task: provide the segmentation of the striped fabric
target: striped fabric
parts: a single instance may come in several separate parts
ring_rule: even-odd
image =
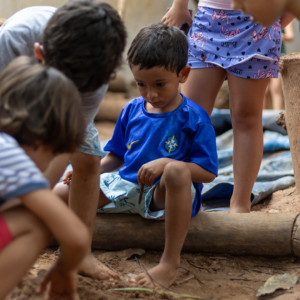
[[[38,189],[47,188],[49,187],[49,183],[43,176],[41,172],[20,146],[14,138],[4,133],[0,133],[0,205],[10,200]]]

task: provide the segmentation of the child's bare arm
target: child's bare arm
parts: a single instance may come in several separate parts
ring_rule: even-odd
[[[105,158],[101,160],[101,173],[106,173],[114,171],[118,169],[123,166],[124,162],[121,158],[116,155],[112,153],[109,153],[108,155],[104,157]],[[64,174],[63,183],[69,185],[72,179],[73,170],[70,170]]]
[[[52,160],[47,169],[44,173],[44,176],[50,183],[52,189],[59,180],[67,166],[70,160],[71,154],[65,154],[67,153],[56,156],[53,160]]]
[[[216,177],[216,175],[206,170],[200,166],[194,163],[186,163],[186,164],[190,170],[191,171],[192,181],[198,183],[207,183],[213,181]]]
[[[284,13],[280,18],[281,29],[285,29],[293,20],[295,17],[295,16],[289,13]]]
[[[110,153],[101,160],[101,173],[106,173],[114,171],[118,169],[123,166],[124,162],[125,161],[118,156],[110,152]]]
[[[285,42],[292,42],[294,40],[294,36],[293,23],[291,23],[287,25],[285,29],[285,33],[282,34],[282,41]]]
[[[44,287],[49,281],[51,284],[50,292],[68,297],[65,299],[72,299],[71,294],[75,294],[76,290],[76,269],[88,251],[90,240],[87,228],[73,212],[57,197],[48,189],[42,189],[27,194],[21,197],[20,198],[23,204],[31,211],[42,220],[59,242],[61,254],[54,266],[49,270]]]
[[[166,165],[170,162],[174,161],[173,159],[165,158],[161,158],[156,160],[155,160],[145,164],[141,167],[137,175],[139,184],[143,184],[148,186],[152,186],[154,182],[155,178],[161,176]],[[191,173],[191,178],[193,182],[202,183],[210,182],[215,179],[216,175],[204,169],[198,165],[194,163],[185,163],[189,169]]]
[[[74,213],[56,196],[48,189],[41,189],[20,197],[23,204],[43,221],[61,245],[61,256],[60,261],[65,270],[73,270],[77,267],[88,250],[89,238],[88,232],[86,227]]]
[[[169,26],[175,26],[181,28],[182,25],[186,23],[190,28],[192,25],[193,21],[188,9],[188,4],[189,0],[174,0],[172,7],[170,9],[162,19],[161,22]]]
[[[262,26],[268,27],[272,26],[273,23],[285,12],[292,14],[297,18],[300,19],[300,0],[273,0],[268,2],[259,0],[232,0],[232,9],[237,10],[241,10],[245,14],[249,14],[255,17]],[[284,28],[287,24],[281,27]]]

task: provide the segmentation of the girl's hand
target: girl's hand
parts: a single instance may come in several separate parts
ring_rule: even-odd
[[[66,172],[63,178],[63,183],[69,185],[71,183],[73,170],[68,170],[70,171]]]
[[[172,7],[170,9],[162,19],[161,22],[169,26],[173,26],[181,28],[183,24],[188,24],[189,27],[191,27],[193,21],[189,11],[187,5],[183,6],[184,5],[175,5],[175,2]]]
[[[61,268],[57,260],[51,268],[50,268],[41,284],[40,293],[42,293],[46,291],[48,284],[49,286],[45,299],[46,300],[58,300],[62,299],[67,300],[74,300],[76,295],[77,285],[77,271],[66,271]]]
[[[142,166],[139,170],[137,175],[139,184],[142,185],[142,184],[150,187],[153,185],[154,181],[157,177],[161,176],[165,167],[167,163],[171,161],[171,159],[165,158],[161,158],[147,163],[143,165]]]

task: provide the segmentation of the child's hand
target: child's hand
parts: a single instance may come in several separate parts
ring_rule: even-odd
[[[65,173],[63,180],[63,183],[69,185],[71,183],[73,170],[69,170],[69,171]]]
[[[171,8],[162,19],[161,22],[169,26],[173,26],[181,28],[183,24],[188,24],[189,27],[191,27],[193,21],[187,6],[183,7],[174,5]]]
[[[139,170],[137,175],[139,184],[142,185],[142,184],[150,187],[153,185],[154,181],[157,177],[161,176],[165,167],[167,163],[171,161],[171,160],[166,158],[162,158],[147,163],[143,165],[142,166]]]
[[[48,271],[42,283],[41,284],[40,293],[45,292],[49,283],[49,287],[46,295],[45,300],[57,300],[61,299],[68,300],[74,300],[76,295],[77,285],[77,271],[66,271],[61,269],[57,260],[52,267]]]

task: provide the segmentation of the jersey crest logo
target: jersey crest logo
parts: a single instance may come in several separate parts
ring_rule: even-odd
[[[168,152],[169,153],[174,152],[178,146],[178,141],[177,139],[174,135],[172,136],[167,137],[166,141],[165,142],[165,148]]]
[[[133,144],[139,141],[140,140],[137,140],[132,142],[127,146],[128,150],[130,150],[132,145]]]

